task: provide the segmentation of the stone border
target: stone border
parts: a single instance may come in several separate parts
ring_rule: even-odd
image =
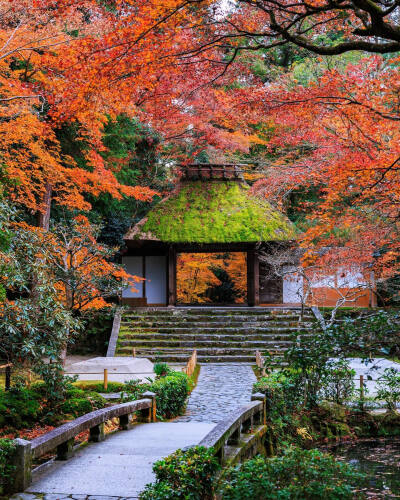
[[[117,309],[114,316],[113,324],[111,333],[108,346],[107,351],[106,357],[114,357],[115,355],[116,347],[119,335],[120,328],[122,315],[122,311],[121,309]]]
[[[202,439],[198,445],[214,449],[215,455],[222,466],[230,465],[245,458],[250,458],[257,454],[265,451],[264,440],[267,432],[266,419],[266,399],[264,395],[260,393],[252,394],[252,401],[250,404],[237,409],[230,417],[222,421]]]

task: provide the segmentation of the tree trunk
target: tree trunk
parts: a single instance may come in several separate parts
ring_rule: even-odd
[[[60,356],[63,370],[65,372],[66,359],[67,355],[67,341],[66,341],[63,346],[61,350]]]
[[[66,300],[66,307],[69,311],[73,312],[73,295],[71,287],[66,283],[64,283]],[[63,369],[65,372],[65,367],[67,354],[67,350],[69,337],[69,330],[66,334],[65,342],[62,347],[60,355],[61,360]],[[66,261],[64,258],[64,263],[66,266]]]
[[[38,217],[38,226],[46,230],[46,232],[49,228],[50,218],[51,205],[52,193],[52,189],[51,185],[47,181],[45,188],[45,192],[43,198],[43,204],[44,210],[39,212]]]

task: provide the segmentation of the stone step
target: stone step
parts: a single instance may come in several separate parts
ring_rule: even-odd
[[[268,306],[255,306],[239,305],[225,306],[211,305],[203,304],[205,305],[189,306],[154,306],[136,307],[128,312],[134,313],[149,312],[173,312],[178,314],[182,312],[186,313],[219,312],[228,312],[233,314],[239,312],[253,313],[266,312],[279,312],[281,311],[286,312],[301,311],[301,306],[289,306],[282,305],[276,306],[272,305]],[[304,307],[304,312],[311,313],[310,309]]]
[[[198,355],[245,355],[252,356],[255,360],[255,354],[256,348],[228,347],[224,348],[218,347],[203,347],[196,349]],[[154,355],[158,353],[165,355],[170,354],[184,354],[189,358],[193,352],[193,348],[187,347],[175,348],[158,346],[153,348],[149,347],[136,348],[136,356],[141,356],[146,357],[150,354]],[[282,353],[287,350],[288,346],[272,345],[267,349],[263,349],[260,345],[260,350],[264,352],[269,351]],[[132,348],[122,347],[117,350],[117,355],[124,354],[132,355]]]
[[[267,312],[260,312],[254,313],[238,312],[234,313],[226,312],[218,312],[214,311],[209,313],[203,312],[204,313],[195,312],[187,314],[181,312],[177,313],[172,311],[167,311],[165,312],[141,312],[143,313],[129,312],[125,313],[125,317],[134,318],[152,318],[156,317],[161,318],[209,318],[213,317],[218,318],[224,317],[233,318],[256,318],[260,317],[265,318],[296,318],[300,317],[301,313],[292,311],[288,312],[279,312],[275,313]],[[315,317],[311,314],[307,313],[302,316],[304,318],[308,318],[312,320]]]
[[[125,320],[121,321],[121,328],[134,328],[135,326],[146,327],[159,327],[163,326],[189,327],[193,326],[198,327],[221,327],[221,325],[227,325],[231,327],[243,326],[244,324],[259,327],[271,328],[284,326],[291,327],[300,327],[305,328],[314,326],[312,322],[307,323],[295,321],[249,321],[245,320],[241,321],[237,320],[216,321],[212,320],[208,321],[190,321],[186,319],[177,321],[172,319],[168,321],[159,320],[149,321],[127,321]]]
[[[233,320],[242,321],[246,320],[251,321],[256,321],[261,318],[266,321],[287,320],[298,320],[301,314],[272,314],[268,313],[248,314],[211,313],[209,314],[183,314],[169,313],[159,314],[155,312],[151,314],[147,313],[140,314],[130,313],[124,313],[123,319],[132,320],[136,319],[139,320],[151,320],[155,318],[165,320],[172,320],[176,321],[180,319],[190,321],[194,320],[203,321],[207,318],[212,318],[216,320]],[[314,317],[311,315],[303,315],[302,319],[313,321]]]
[[[254,364],[256,350],[263,352],[269,351],[278,358],[292,345],[291,336],[301,329],[309,333],[302,333],[307,336],[314,328],[313,318],[308,312],[300,318],[300,309],[286,308],[255,308],[241,307],[233,308],[202,307],[198,308],[152,308],[136,309],[123,314],[116,354],[131,356],[134,348],[136,355],[171,362],[187,362],[195,348],[197,351],[199,362],[248,362]]]
[[[228,364],[235,363],[247,363],[253,365],[255,364],[255,354],[249,355],[245,354],[239,355],[223,355],[198,355],[197,359],[199,364],[206,363],[224,363]],[[152,361],[164,362],[173,362],[185,364],[189,359],[191,353],[189,354],[174,353],[174,354],[149,353],[145,356]],[[277,364],[282,365],[286,365],[286,363],[280,361],[280,357],[277,357]],[[131,356],[131,353],[127,353],[126,356]],[[122,352],[119,356],[125,356]]]
[[[217,344],[214,340],[193,340],[195,341],[187,340],[171,340],[165,341],[157,339],[155,340],[149,340],[143,341],[143,339],[139,339],[137,340],[121,340],[117,343],[119,347],[130,347],[145,348],[149,347],[154,348],[160,348],[187,347],[199,349],[203,347],[213,347],[218,345],[218,349],[227,349],[234,346],[253,349],[254,351],[260,348],[269,348],[276,345],[285,345],[287,346],[293,343],[289,340],[275,340],[277,339],[263,341],[261,340],[238,340],[234,342],[230,341],[223,341],[219,340]]]
[[[260,333],[268,333],[275,334],[286,333],[290,334],[298,331],[298,328],[292,327],[287,327],[271,329],[267,329],[260,327],[256,328],[250,327],[242,327],[232,328],[228,327],[224,328],[205,328],[189,327],[185,328],[177,327],[164,327],[156,329],[152,328],[143,328],[137,327],[136,329],[122,330],[120,335],[131,334],[140,334],[145,333],[179,335],[192,334],[196,333],[205,334],[209,333],[215,335],[223,334],[244,335]]]
[[[281,334],[271,334],[267,333],[257,334],[239,335],[225,334],[217,335],[209,333],[210,334],[203,334],[199,333],[195,334],[191,333],[181,334],[178,336],[168,333],[128,333],[119,336],[120,341],[139,340],[143,342],[149,340],[172,341],[180,340],[187,341],[187,340],[198,341],[210,340],[216,342],[222,341],[237,342],[244,340],[259,340],[263,341],[274,340],[291,340],[291,335],[283,333]],[[304,338],[312,335],[301,335]]]

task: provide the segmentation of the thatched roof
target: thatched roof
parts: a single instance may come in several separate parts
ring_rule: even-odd
[[[296,239],[296,229],[286,216],[270,205],[266,200],[250,195],[248,186],[236,175],[230,177],[225,175],[213,180],[211,176],[198,175],[198,170],[196,176],[186,176],[169,197],[163,200],[150,210],[146,217],[129,230],[124,239],[129,240],[150,240],[168,243],[246,243],[266,241],[287,241]]]

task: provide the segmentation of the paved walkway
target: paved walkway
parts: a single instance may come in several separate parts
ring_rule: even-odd
[[[132,430],[115,433],[100,443],[94,443],[82,448],[69,460],[64,462],[56,461],[37,474],[24,496],[16,495],[15,498],[36,499],[36,494],[45,493],[44,500],[60,500],[65,498],[99,500],[105,500],[110,497],[119,498],[136,498],[146,485],[154,480],[154,475],[152,471],[152,464],[157,460],[168,455],[177,449],[197,443],[213,428],[215,424],[209,423],[163,423],[138,424]]]
[[[253,384],[256,380],[252,367],[245,364],[203,364],[200,369],[200,373],[197,385],[193,391],[189,399],[185,415],[175,420],[175,422],[212,422],[216,423],[230,415],[238,407],[249,404],[251,396]]]

